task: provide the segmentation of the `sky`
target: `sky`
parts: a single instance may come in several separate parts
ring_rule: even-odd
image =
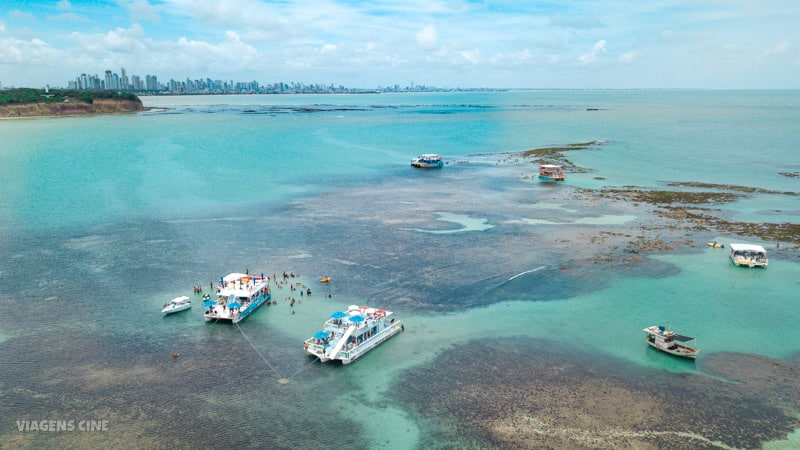
[[[105,0],[14,1],[0,0],[0,87],[63,87],[83,73],[103,77],[105,70],[139,76],[156,75],[160,81],[210,78],[237,81],[322,83],[355,88],[421,85],[445,88],[545,88],[551,89],[632,88],[800,89],[800,0],[405,0]]]

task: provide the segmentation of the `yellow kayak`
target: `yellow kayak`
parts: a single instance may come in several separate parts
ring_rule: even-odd
[[[327,276],[320,280],[321,283],[326,283],[330,281],[331,281],[331,277]]]

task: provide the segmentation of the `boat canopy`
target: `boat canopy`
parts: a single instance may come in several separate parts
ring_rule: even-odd
[[[735,252],[742,251],[758,252],[759,253],[766,254],[766,251],[763,246],[757,245],[747,244],[743,244],[731,243],[730,246],[731,250]]]
[[[245,277],[247,277],[250,275],[239,273],[231,273],[223,278],[224,281],[229,282],[238,280]]]
[[[673,334],[672,337],[675,340],[682,342],[688,342],[694,340],[695,338],[682,335],[678,334]]]
[[[171,300],[171,302],[176,303],[181,303],[191,299],[187,296],[179,296],[181,297],[177,297]]]

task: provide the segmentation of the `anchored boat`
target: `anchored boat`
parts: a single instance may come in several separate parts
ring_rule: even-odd
[[[229,321],[235,324],[243,320],[260,306],[271,298],[268,282],[264,275],[258,276],[252,276],[248,274],[233,273],[221,278],[216,290],[217,300],[207,300],[202,304],[205,309],[204,316],[205,321]]]
[[[767,267],[768,261],[766,251],[761,245],[741,244],[732,243],[729,245],[730,249],[730,257],[733,263],[737,266],[758,267]]]
[[[323,330],[316,333],[310,338],[304,341],[304,348],[307,353],[317,357],[323,362],[339,360],[344,364],[349,364],[405,328],[401,321],[395,319],[392,312],[365,306],[350,305],[347,312],[336,311],[324,324]]]
[[[686,343],[694,340],[694,338],[678,334],[671,330],[667,330],[664,326],[651,326],[643,330],[647,333],[646,339],[647,343],[654,348],[676,356],[694,359],[698,356],[699,350],[693,347],[686,345]]]
[[[546,164],[542,164],[539,168],[539,178],[543,181],[547,181],[551,182],[556,181],[565,181],[565,174],[563,168],[559,165]]]
[[[436,154],[424,154],[412,159],[411,166],[418,168],[439,168],[443,167],[443,161],[440,155]]]
[[[191,302],[189,296],[181,296],[173,299],[169,302],[165,304],[161,312],[165,314],[168,314],[186,310],[191,308]]]

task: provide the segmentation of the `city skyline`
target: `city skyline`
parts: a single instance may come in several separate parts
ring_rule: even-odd
[[[129,77],[126,68],[121,68],[119,73],[106,68],[103,78],[96,74],[92,75],[85,73],[67,82],[66,89],[91,91],[104,90],[112,90],[128,92],[166,93],[177,94],[266,93],[355,93],[367,91],[373,92],[377,91],[386,92],[413,91],[417,92],[442,89],[423,85],[416,85],[412,82],[410,86],[402,86],[398,84],[373,88],[348,87],[343,85],[316,83],[288,82],[261,83],[257,81],[241,81],[214,79],[207,77],[195,79],[176,80],[171,78],[168,82],[160,82],[157,75],[147,74],[143,77],[133,74]],[[62,86],[54,86],[46,85],[47,88],[62,88]]]
[[[565,1],[391,0],[360,2],[345,0],[302,1],[228,0],[189,2],[185,0],[125,0],[98,3],[86,0],[10,1],[0,6],[0,87],[37,87],[61,85],[65,77],[92,67],[126,67],[130,73],[157,73],[165,79],[200,79],[209,74],[224,80],[293,80],[367,88],[414,82],[444,88],[800,88],[800,31],[795,23],[800,14],[800,3],[793,0],[777,0],[759,4],[746,0],[710,1],[680,0],[644,2],[628,0]]]

